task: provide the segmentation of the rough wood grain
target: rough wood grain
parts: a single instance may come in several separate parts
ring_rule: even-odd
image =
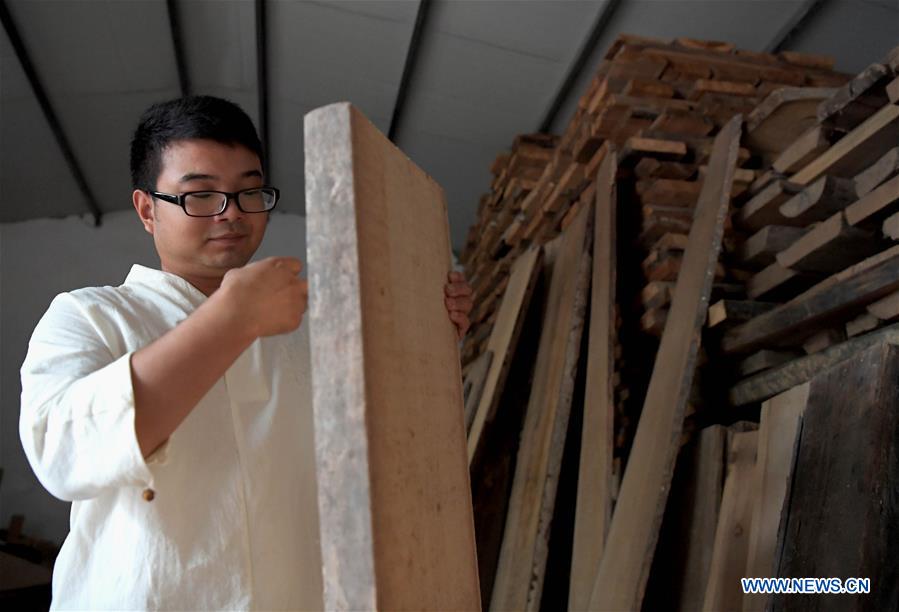
[[[629,461],[621,487],[602,560],[594,585],[590,603],[590,609],[640,609],[674,467],[685,410],[698,350],[699,332],[705,320],[708,298],[719,253],[739,144],[742,118],[737,115],[716,136],[710,163],[710,171],[697,204],[682,272],[678,278],[669,316],[676,324],[665,327]]]
[[[548,537],[569,417],[577,363],[579,356],[590,277],[593,207],[585,207],[577,218],[557,240],[558,253],[553,264],[533,382],[521,438],[500,557],[490,607],[494,610],[533,610],[539,608],[548,549]]]
[[[806,131],[817,123],[817,108],[820,102],[832,96],[836,89],[828,88],[800,87],[784,87],[775,90],[747,116],[746,127],[746,143],[752,148],[769,156],[778,155]]]
[[[810,384],[805,383],[766,401],[761,409],[758,450],[754,477],[756,494],[753,500],[752,518],[749,536],[745,577],[773,577],[777,532],[784,501],[800,419],[807,402]],[[743,612],[764,611],[768,596],[759,594],[743,594]]]
[[[614,394],[613,390],[614,350],[616,339],[615,307],[616,301],[616,236],[617,202],[615,181],[618,158],[613,150],[604,160],[596,177],[597,191],[594,225],[592,289],[586,383],[571,571],[569,591],[569,610],[582,610],[588,605],[594,577],[600,562],[612,511],[612,471]]]
[[[465,449],[460,362],[455,330],[446,315],[443,286],[451,265],[445,201],[442,189],[384,137],[362,114],[346,102],[314,110],[305,117],[306,190],[314,412],[325,608],[334,610],[413,609],[423,610],[478,609],[480,605],[470,488]]]
[[[774,595],[772,609],[776,611],[899,610],[899,564],[895,563],[899,550],[899,423],[899,348],[882,342],[835,367],[822,372],[812,380],[807,405],[803,414],[776,550],[777,576],[865,577],[870,579],[870,593],[843,594],[835,596]]]

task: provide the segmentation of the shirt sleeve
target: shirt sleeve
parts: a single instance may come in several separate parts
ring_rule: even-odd
[[[132,352],[115,355],[102,335],[111,323],[104,321],[70,294],[61,294],[55,298],[33,333],[21,372],[22,389],[20,423],[20,437],[29,462],[44,487],[54,496],[67,501],[91,499],[113,488],[132,486],[146,488],[152,485],[152,474],[139,448],[134,425],[135,413],[130,361]]]

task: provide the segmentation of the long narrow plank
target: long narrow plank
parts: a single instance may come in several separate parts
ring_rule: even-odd
[[[558,252],[553,263],[534,376],[519,448],[499,562],[490,606],[491,610],[536,610],[539,606],[548,547],[548,532],[552,517],[581,341],[590,278],[593,206],[587,206],[557,240]]]
[[[613,394],[614,350],[616,339],[615,313],[617,197],[615,183],[617,156],[613,149],[604,159],[596,179],[597,188],[594,227],[592,289],[585,396],[569,596],[569,610],[582,610],[588,605],[594,577],[598,568],[611,516],[614,392]]]
[[[741,381],[732,387],[729,393],[729,400],[735,407],[762,401],[809,381],[818,373],[880,342],[899,344],[899,324],[893,324],[853,338],[810,355],[792,360],[784,364],[755,375]]]
[[[524,320],[540,270],[543,255],[542,248],[534,246],[530,248],[516,260],[512,267],[509,283],[504,294],[493,329],[487,343],[487,348],[494,356],[489,369],[483,391],[474,414],[468,438],[467,450],[469,465],[473,462],[480,446],[484,428],[494,416],[502,393]]]
[[[778,527],[786,493],[786,486],[790,473],[794,445],[798,431],[800,419],[807,402],[810,384],[806,383],[796,387],[765,402],[761,409],[758,452],[754,477],[756,494],[753,502],[752,519],[749,535],[745,577],[772,577]],[[760,594],[744,594],[742,608],[744,612],[762,612],[765,608],[767,596]]]
[[[874,234],[847,224],[843,212],[837,212],[828,219],[819,223],[815,227],[777,255],[777,261],[782,267],[801,272],[835,273],[882,250],[883,245]]]
[[[758,494],[753,481],[759,437],[759,431],[744,431],[731,434],[728,452],[728,467],[715,536],[714,548],[702,610],[709,612],[724,610],[737,610],[741,607],[742,595],[739,579],[745,575],[753,506],[751,501]]]
[[[726,333],[722,341],[722,350],[728,353],[748,352],[769,344],[777,344],[784,340],[799,341],[830,318],[883,297],[899,288],[899,252],[893,252],[889,257],[873,256],[878,263],[867,268],[864,261],[857,265],[862,270],[855,273],[847,274],[832,282],[824,281],[825,285],[820,288],[814,287],[797,298]]]
[[[727,123],[716,137],[709,165],[710,170],[699,198],[681,273],[678,278],[669,316],[675,324],[667,325],[664,331],[612,521],[606,546],[591,596],[590,609],[640,609],[671,480],[688,396],[693,377],[699,342],[699,332],[705,321],[713,277],[719,254],[740,139],[742,118],[737,116]]]
[[[886,147],[871,146],[882,141],[888,146],[894,145],[899,126],[896,121],[899,116],[899,104],[887,104],[874,114],[790,178],[793,184],[806,185],[825,173],[831,172],[835,174],[852,176],[875,161]]]
[[[899,565],[895,561],[899,553],[899,497],[896,493],[899,479],[899,402],[895,384],[899,376],[899,347],[880,343],[857,356],[821,373],[812,380],[786,497],[787,502],[778,532],[776,577],[862,577],[870,579],[870,592],[827,597],[784,594],[773,595],[773,611],[867,610],[899,610]]]
[[[466,432],[470,431],[478,404],[483,393],[489,369],[493,356],[493,352],[489,350],[485,350],[482,354],[477,357],[469,366],[468,372],[464,375],[463,384],[464,416]]]
[[[443,287],[452,263],[444,192],[349,103],[339,103],[312,111],[305,117],[305,141],[311,341],[313,360],[313,398],[325,609],[479,609],[480,603],[469,478],[465,449],[460,361],[455,330],[445,314]]]

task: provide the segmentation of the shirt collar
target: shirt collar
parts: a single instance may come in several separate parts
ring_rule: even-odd
[[[161,293],[180,296],[197,306],[207,299],[206,295],[183,278],[175,274],[143,266],[139,264],[134,264],[124,282],[125,285],[142,285],[147,286]]]

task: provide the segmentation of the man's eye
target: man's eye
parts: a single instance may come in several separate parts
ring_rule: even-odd
[[[244,195],[254,197],[259,195],[260,194],[260,190],[256,189],[252,190],[248,190],[243,192]]]
[[[211,193],[207,193],[203,192],[205,193],[195,193],[190,195],[193,197],[199,199],[208,199],[216,196],[216,194]]]

